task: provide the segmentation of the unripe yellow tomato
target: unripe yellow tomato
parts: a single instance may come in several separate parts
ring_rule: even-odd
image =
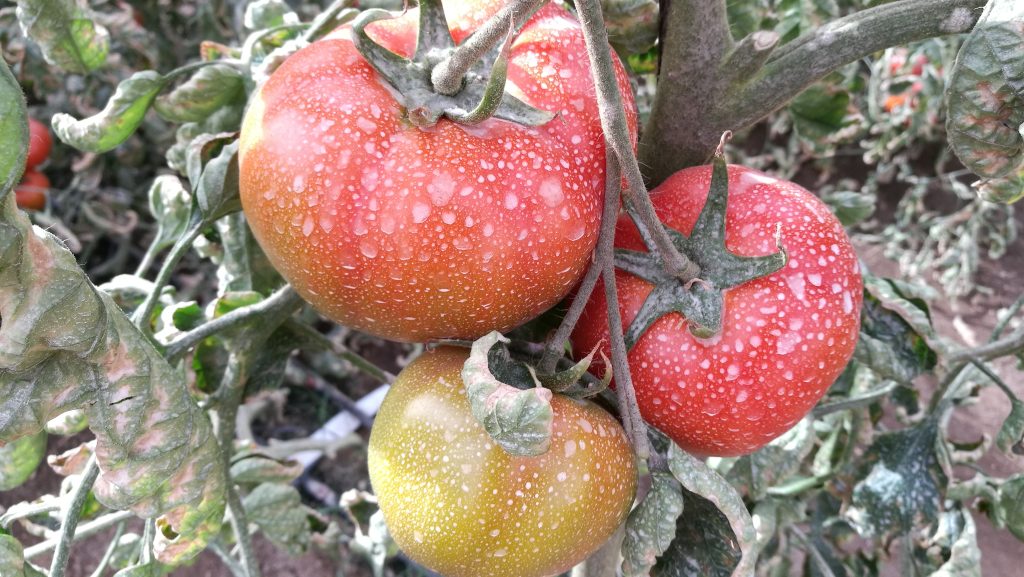
[[[574,566],[599,548],[624,520],[635,497],[637,474],[633,452],[619,423],[596,404],[557,395],[552,399],[553,427],[551,450],[538,457],[511,456],[493,441],[472,415],[459,371],[469,355],[465,349],[441,348],[424,354],[402,371],[383,403],[372,430],[369,446],[369,474],[392,537],[410,558],[448,577],[542,577],[558,574]]]

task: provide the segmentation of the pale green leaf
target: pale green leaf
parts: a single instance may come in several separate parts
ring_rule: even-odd
[[[166,78],[154,71],[141,71],[122,81],[102,111],[88,118],[78,120],[67,114],[61,113],[54,116],[51,122],[55,133],[61,141],[82,151],[100,153],[111,150],[125,141],[136,131],[153,101],[166,84]]]
[[[110,45],[109,34],[103,26],[94,21],[84,2],[73,0],[18,0],[17,16],[24,34],[39,45],[47,62],[68,72],[84,74],[96,69],[105,64]]]
[[[45,453],[47,437],[45,431],[25,436],[0,447],[0,491],[6,491],[18,487],[30,478],[42,460]]]
[[[199,122],[204,120],[222,107],[236,99],[243,90],[243,74],[234,67],[224,64],[212,64],[201,68],[186,82],[167,94],[157,98],[154,104],[155,111],[166,119],[175,122]]]
[[[301,502],[301,498],[297,490],[292,486],[275,483],[264,483],[259,485],[243,498],[243,505],[250,522],[257,524],[271,541],[293,554],[300,554],[309,546],[310,528],[306,511]]]

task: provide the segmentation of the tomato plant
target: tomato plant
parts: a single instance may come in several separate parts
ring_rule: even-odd
[[[631,448],[618,422],[609,414],[592,403],[556,395],[552,401],[553,422],[550,451],[538,457],[515,457],[498,447],[472,415],[460,373],[469,352],[455,348],[441,348],[419,357],[399,375],[377,415],[369,443],[369,465],[371,481],[393,538],[411,558],[449,577],[541,577],[565,571],[597,549],[624,519],[633,501],[637,473]]]
[[[33,118],[29,118],[29,147],[26,159],[26,170],[31,170],[43,163],[49,155],[52,148],[52,138],[49,130],[47,126],[41,122]]]
[[[48,178],[45,174],[33,170],[29,170],[24,173],[21,181],[17,186],[15,190],[17,205],[21,208],[29,210],[41,210],[45,208],[46,202],[46,193],[50,186],[50,182]]]
[[[604,142],[579,23],[563,8],[547,4],[531,18],[511,45],[508,66],[509,90],[537,109],[557,113],[557,118],[535,128],[493,117],[470,127],[442,118],[429,128],[417,127],[409,111],[357,50],[347,26],[291,56],[253,97],[242,128],[240,156],[242,202],[251,228],[273,263],[303,297],[328,316],[348,326],[396,340],[422,341],[447,337],[474,338],[493,330],[508,330],[541,313],[566,295],[584,270],[596,241],[604,178]],[[368,32],[387,49],[406,56],[414,53],[416,10],[406,16],[369,25]],[[447,3],[448,20],[454,41],[461,42],[502,4],[493,0]],[[619,85],[630,111],[630,127],[635,136],[636,122],[628,80],[617,63]]]
[[[862,290],[858,260],[840,223],[823,203],[799,186],[741,166],[729,166],[729,202],[726,217],[726,244],[733,253],[749,257],[773,253],[779,241],[788,255],[788,263],[779,271],[728,290],[725,295],[723,331],[710,339],[698,339],[685,329],[686,320],[676,313],[661,317],[640,337],[628,355],[641,414],[686,450],[705,455],[736,455],[750,453],[792,427],[818,401],[847,364],[857,341]],[[678,172],[651,193],[656,211],[665,224],[687,235],[694,225],[707,197],[712,171],[709,165]],[[602,291],[596,291],[573,335],[574,347],[583,352],[608,340],[606,304]],[[648,282],[618,270],[619,310],[625,326],[632,321],[653,288]],[[620,219],[616,238],[617,246],[637,250],[644,247],[633,225]]]

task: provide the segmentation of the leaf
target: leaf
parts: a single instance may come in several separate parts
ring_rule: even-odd
[[[254,485],[262,483],[276,483],[283,484],[290,483],[302,475],[303,469],[302,464],[292,461],[284,461],[257,454],[250,454],[237,459],[232,464],[230,468],[231,479],[236,483]]]
[[[218,288],[220,292],[237,291],[256,291],[263,294],[269,294],[286,284],[284,280],[270,262],[265,253],[259,245],[246,222],[244,214],[236,212],[218,220],[215,225],[223,250],[223,254],[219,261],[218,275]]]
[[[960,521],[959,532],[951,546],[949,559],[936,571],[931,573],[930,577],[981,577],[981,552],[978,545],[976,527],[971,514],[962,510],[958,510],[948,515],[958,517]]]
[[[158,562],[149,562],[147,563],[142,563],[130,566],[120,570],[114,574],[114,577],[159,577],[165,573]]]
[[[937,347],[943,347],[931,325],[927,304],[906,285],[889,279],[864,275],[865,295],[861,318],[861,334],[853,357],[883,377],[902,382],[908,382],[918,375],[935,367],[938,358]]]
[[[1010,396],[1011,407],[1011,411],[1003,423],[996,439],[996,443],[1001,451],[1008,453],[1012,451],[1016,453],[1024,449],[1024,402],[1015,396]]]
[[[47,435],[44,431],[33,435],[27,435],[0,447],[0,491],[8,491],[21,485],[30,478],[41,462],[46,450]]]
[[[740,495],[727,481],[698,459],[688,454],[673,443],[669,450],[668,459],[670,471],[683,486],[685,513],[678,519],[675,540],[656,565],[652,575],[658,577],[707,576],[716,577],[721,576],[752,577],[756,558],[756,534],[751,517]]]
[[[493,331],[474,342],[471,353],[461,372],[473,415],[482,424],[489,435],[508,453],[519,456],[537,456],[546,453],[550,447],[552,430],[551,390],[538,386],[523,391],[499,380],[492,373],[489,364],[489,353],[497,342],[509,342],[500,333]]]
[[[158,231],[153,242],[155,246],[152,250],[161,250],[170,246],[179,238],[185,235],[188,227],[191,205],[191,195],[185,188],[178,177],[171,175],[160,175],[155,178],[148,191],[149,207],[151,212],[158,224]]]
[[[86,443],[82,443],[77,446],[55,455],[47,455],[47,462],[53,471],[62,476],[77,475],[82,474],[89,460],[95,452],[95,441],[91,441]]]
[[[838,191],[825,195],[822,199],[829,207],[844,227],[851,227],[867,219],[874,214],[877,203],[877,194],[857,191]]]
[[[993,179],[983,179],[975,184],[979,197],[989,202],[1004,204],[1012,204],[1024,197],[1024,168],[1020,172],[1004,177]]]
[[[961,47],[947,85],[946,96],[948,113],[946,125],[949,142],[957,156],[971,171],[984,178],[1000,178],[1019,172],[1024,165],[1024,138],[1019,131],[1024,118],[1024,5],[1017,0],[991,0],[970,35]]]
[[[545,387],[557,393],[576,398],[584,398],[596,395],[607,389],[611,382],[613,376],[612,369],[612,364],[601,351],[604,368],[604,374],[600,382],[593,386],[588,386],[583,380],[593,360],[594,356],[598,351],[596,345],[591,352],[570,368],[551,375],[533,375],[537,380]]]
[[[248,521],[258,524],[268,539],[292,554],[301,554],[309,545],[310,529],[306,511],[298,491],[293,486],[274,483],[264,483],[259,485],[243,498],[243,506],[248,516]]]
[[[195,140],[190,149],[188,157],[189,178],[193,184],[193,196],[204,223],[211,223],[228,214],[240,211],[238,152],[239,142],[234,134],[201,137]]]
[[[934,521],[938,512],[942,494],[938,479],[941,475],[935,453],[935,444],[938,432],[938,421],[932,417],[913,427],[879,436],[865,453],[862,479],[854,487],[851,505],[846,512],[846,517],[861,535],[878,536],[894,531],[906,535],[917,523]]]
[[[299,22],[298,17],[283,0],[255,0],[248,3],[244,17],[244,26],[249,30],[257,30],[290,24],[295,24]]]
[[[813,85],[793,99],[789,106],[789,110],[793,119],[794,127],[798,133],[807,138],[814,140],[824,139],[848,125],[847,112],[850,102],[850,96],[848,92],[818,83]]]
[[[47,62],[67,72],[85,74],[102,66],[106,61],[110,46],[109,33],[103,26],[95,22],[83,3],[75,0],[18,0],[17,15],[23,33],[39,45]]]
[[[0,206],[4,203],[7,195],[18,182],[24,169],[28,148],[29,134],[24,96],[5,61],[0,64]],[[0,252],[2,252],[4,245],[0,245]]]
[[[186,82],[169,93],[156,99],[153,109],[164,118],[173,122],[199,122],[207,118],[222,107],[232,102],[243,90],[243,74],[233,66],[222,64],[212,64],[201,68]]]
[[[0,203],[0,316],[4,320],[0,334],[0,442],[39,432],[49,420],[72,409],[84,409],[97,440],[96,454],[102,471],[93,492],[109,508],[130,510],[143,517],[163,516],[157,521],[168,527],[156,536],[157,557],[170,563],[202,550],[207,539],[218,531],[224,507],[224,465],[207,416],[192,400],[183,374],[171,368],[148,339],[135,328],[109,296],[93,287],[61,240],[32,224],[9,202]]]
[[[45,431],[50,434],[65,436],[70,436],[78,433],[84,430],[88,427],[88,419],[84,410],[76,409],[62,414],[46,423],[45,427]]]
[[[153,101],[166,84],[166,78],[154,71],[140,71],[121,82],[103,110],[97,114],[82,120],[77,120],[65,113],[55,114],[51,122],[55,133],[61,141],[79,150],[86,152],[102,153],[113,149],[125,141],[136,131]]]
[[[601,0],[602,12],[610,43],[622,57],[648,52],[656,43],[659,32],[659,3],[655,0]]]
[[[1020,540],[1024,542],[1024,475],[1017,475],[1006,480],[999,488],[999,506],[1008,530]]]
[[[20,542],[14,537],[5,533],[1,528],[0,530],[0,568],[1,574],[5,577],[43,577],[43,573],[39,572],[29,563],[25,562],[23,548]]]
[[[622,547],[623,562],[622,571],[625,577],[641,577],[647,575],[658,559],[671,544],[675,537],[677,520],[682,513],[684,505],[681,487],[678,481],[668,473],[656,472],[652,476],[652,487],[642,502],[630,513],[626,523],[625,535]]]
[[[757,500],[763,499],[765,489],[770,486],[778,485],[799,470],[803,461],[813,448],[816,440],[813,428],[813,419],[804,418],[783,435],[775,439],[754,453],[740,458],[727,474],[727,479],[736,487],[749,491],[751,497]]]

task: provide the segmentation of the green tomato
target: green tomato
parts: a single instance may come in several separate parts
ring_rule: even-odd
[[[369,446],[369,475],[391,535],[410,558],[448,577],[542,577],[566,571],[598,549],[624,520],[635,496],[637,473],[634,456],[622,428],[612,416],[594,404],[557,395],[552,400],[553,421],[551,450],[534,458],[509,455],[493,441],[472,415],[459,372],[469,354],[465,349],[441,348],[420,357],[400,373],[383,403],[372,430]]]

